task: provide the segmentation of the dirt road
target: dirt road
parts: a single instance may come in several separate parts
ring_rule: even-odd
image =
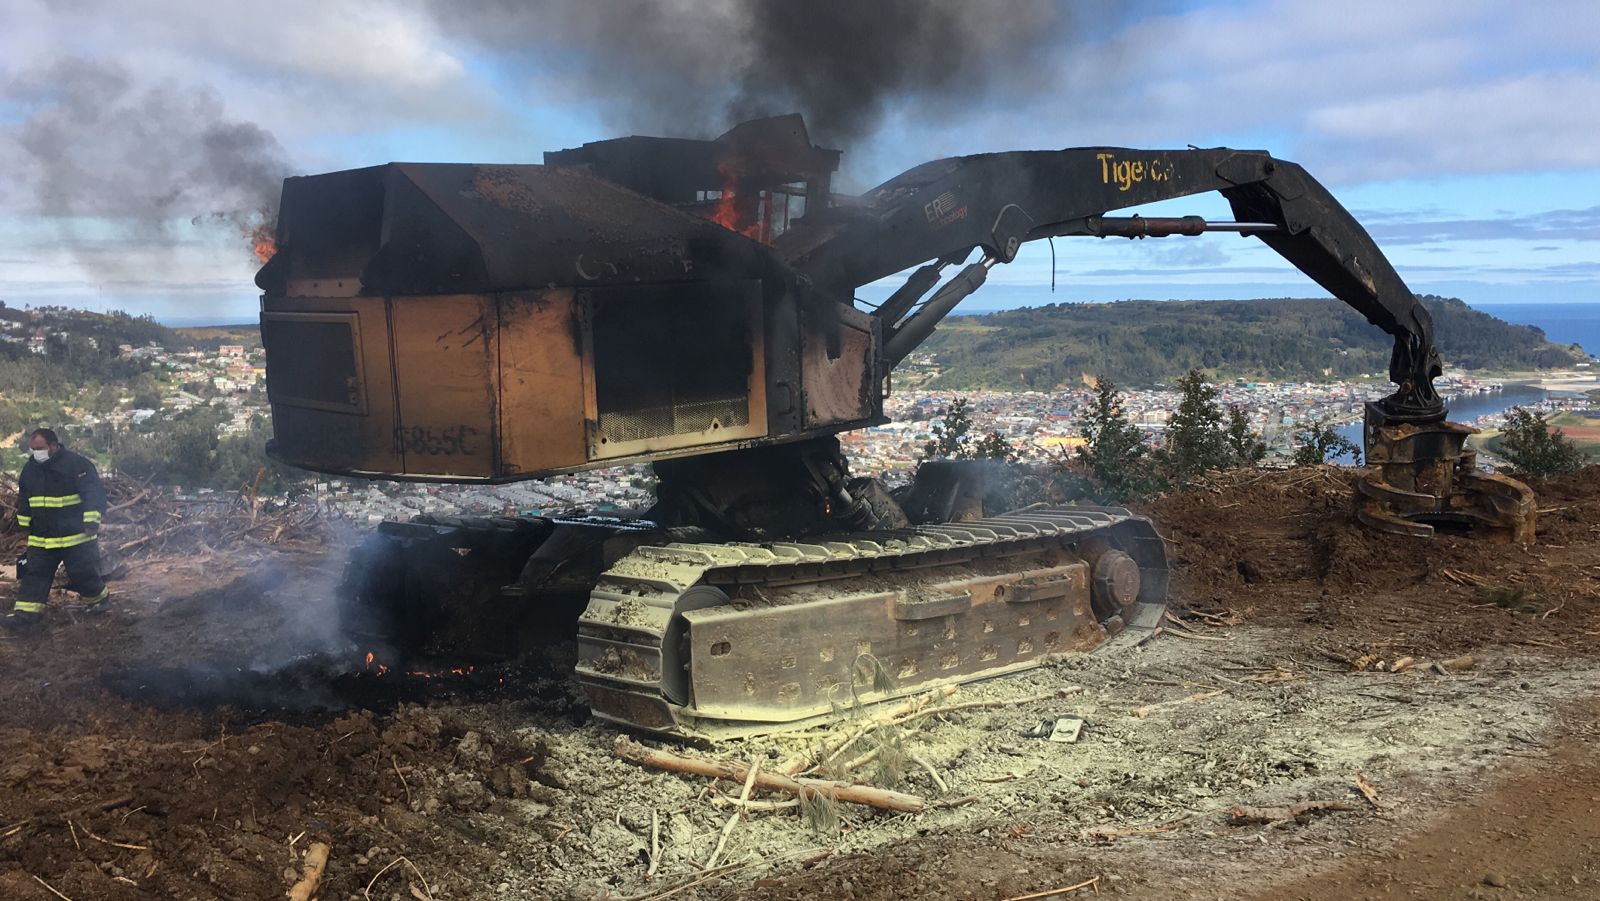
[[[855,808],[757,810],[727,826],[738,787],[640,769],[614,757],[615,732],[590,722],[567,676],[570,647],[524,665],[468,672],[386,673],[331,635],[329,602],[342,553],[269,552],[242,561],[189,555],[144,565],[121,585],[116,614],[79,621],[62,608],[44,635],[0,641],[0,898],[281,898],[313,840],[333,846],[321,898],[647,897],[682,887],[672,898],[1006,898],[1096,879],[1088,891],[1137,898],[1598,898],[1595,737],[1600,733],[1600,469],[1541,489],[1541,543],[1530,550],[1445,537],[1428,544],[1371,536],[1348,522],[1348,480],[1334,469],[1226,477],[1151,509],[1174,548],[1175,597],[1192,609],[1162,639],[959,690],[947,703],[989,702],[872,735],[873,759],[851,774],[928,798],[933,809],[911,816]],[[1267,825],[1231,826],[1233,806],[1272,807],[1329,800],[1352,809]],[[819,739],[807,736],[727,744],[718,753],[774,763]],[[1076,745],[1026,737],[1041,719],[1072,716],[1086,723]],[[1355,773],[1377,789],[1376,806],[1356,791]],[[701,872],[726,831],[716,870]],[[1431,666],[1469,654],[1471,665]]]

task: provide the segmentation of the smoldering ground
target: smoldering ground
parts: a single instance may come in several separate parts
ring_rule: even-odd
[[[238,552],[216,562],[216,570],[236,574],[206,586],[185,582],[180,590],[163,596],[151,611],[141,610],[125,624],[133,654],[102,671],[101,684],[114,694],[140,705],[162,709],[223,710],[246,721],[290,715],[318,716],[351,709],[390,710],[400,704],[447,699],[541,701],[549,708],[566,710],[578,720],[587,718],[568,679],[574,649],[559,642],[544,652],[513,659],[407,654],[394,642],[374,634],[352,601],[361,555],[350,553],[371,533],[352,524],[333,523],[325,555],[301,560],[253,561]],[[185,653],[172,654],[175,637],[181,637]]]

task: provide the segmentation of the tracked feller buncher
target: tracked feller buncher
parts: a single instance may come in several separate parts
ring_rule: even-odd
[[[272,259],[258,273],[274,435],[268,453],[294,466],[357,478],[476,483],[539,479],[623,464],[650,463],[658,502],[638,517],[564,516],[434,517],[384,523],[350,559],[345,588],[345,628],[385,656],[509,657],[577,635],[577,676],[597,717],[641,730],[706,738],[787,728],[834,715],[843,707],[1022,669],[1156,626],[1167,604],[1167,555],[1150,521],[1122,509],[1078,506],[986,509],[983,470],[951,461],[924,465],[901,493],[850,473],[836,435],[881,424],[891,374],[955,306],[1028,241],[1065,236],[1148,238],[1225,231],[1256,237],[1394,337],[1393,394],[1368,405],[1367,448],[1375,467],[1361,485],[1360,518],[1404,534],[1470,525],[1516,541],[1532,539],[1532,496],[1523,485],[1478,473],[1432,384],[1441,369],[1429,317],[1365,231],[1302,167],[1258,151],[1100,147],[969,156],[924,163],[856,197],[830,191],[839,152],[813,146],[798,115],[746,122],[713,141],[629,137],[547,154],[544,165],[393,164],[286,180]],[[1106,216],[1107,212],[1214,190],[1229,200],[1237,221]],[[909,269],[905,284],[875,308],[854,299],[858,287]]]

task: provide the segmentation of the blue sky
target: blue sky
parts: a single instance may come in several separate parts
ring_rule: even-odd
[[[318,172],[395,160],[537,162],[541,151],[627,133],[715,133],[732,122],[730,86],[753,71],[781,80],[780,66],[751,58],[749,8],[738,0],[505,4],[411,0],[280,1],[269,5],[197,0],[0,0],[0,299],[14,306],[52,303],[148,312],[167,319],[249,320],[255,312],[254,265],[236,222],[281,174]],[[1097,145],[1258,147],[1303,164],[1366,224],[1414,290],[1485,303],[1600,300],[1600,3],[1578,0],[1534,4],[1469,0],[1137,3],[972,2],[958,4],[968,42],[945,82],[893,86],[847,139],[840,187],[859,190],[929,158],[982,151]],[[1157,241],[1058,239],[1052,295],[1050,248],[1034,244],[966,304],[972,310],[1072,300],[1316,296],[1323,292],[1254,240],[1218,235]],[[1151,212],[1229,217],[1220,196],[1176,202]]]

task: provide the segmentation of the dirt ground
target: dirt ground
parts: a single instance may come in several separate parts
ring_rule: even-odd
[[[570,647],[516,667],[408,674],[379,671],[331,635],[331,600],[344,550],[260,549],[247,555],[176,556],[143,563],[117,586],[118,609],[98,619],[57,607],[42,635],[0,639],[0,898],[282,898],[312,841],[333,847],[320,898],[1009,898],[1094,881],[1078,891],[1134,898],[1598,898],[1600,887],[1600,467],[1540,489],[1540,544],[1526,549],[1446,536],[1427,542],[1372,535],[1351,522],[1349,475],[1334,468],[1220,477],[1148,510],[1172,545],[1174,599],[1185,625],[1142,645],[1132,640],[1011,679],[965,686],[941,704],[974,704],[873,733],[859,747],[878,756],[849,774],[929,799],[925,813],[895,814],[842,804],[756,810],[731,818],[740,786],[638,768],[615,757],[616,731],[590,721],[569,679]],[[769,766],[820,741],[816,734],[727,743],[716,753]],[[1263,825],[1231,825],[1230,809],[1335,801],[1341,809]],[[1082,718],[1078,743],[1028,737],[1041,719]]]

